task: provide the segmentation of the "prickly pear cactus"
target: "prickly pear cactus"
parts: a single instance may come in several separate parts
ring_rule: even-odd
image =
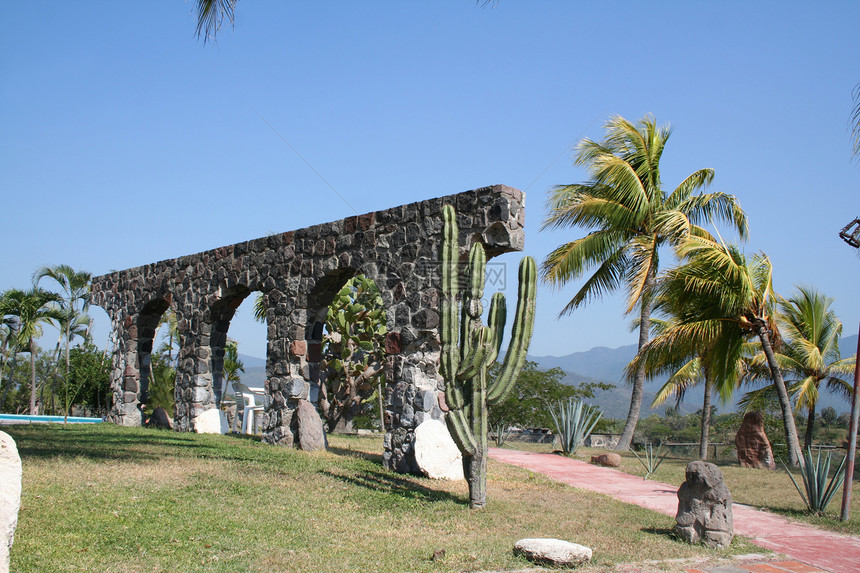
[[[447,205],[443,207],[444,230],[442,252],[441,373],[445,381],[445,396],[449,410],[446,420],[451,435],[463,455],[465,474],[469,484],[471,508],[482,508],[486,502],[486,476],[488,441],[488,407],[503,400],[513,386],[524,363],[533,330],[536,292],[536,265],[534,259],[526,257],[520,262],[517,301],[510,343],[499,375],[491,381],[487,380],[488,370],[499,354],[506,318],[506,303],[504,295],[496,292],[491,300],[486,327],[482,323],[483,306],[482,299],[485,282],[486,256],[483,246],[478,242],[471,247],[467,269],[468,285],[458,302],[458,231],[454,207]]]

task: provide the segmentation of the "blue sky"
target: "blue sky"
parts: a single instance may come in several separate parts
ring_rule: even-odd
[[[851,90],[860,80],[860,2],[528,2],[504,0],[487,9],[466,0],[410,2],[288,2],[240,0],[235,29],[224,28],[214,45],[195,40],[192,2],[159,0],[151,2],[9,2],[4,5],[4,32],[0,38],[0,246],[0,289],[27,286],[37,266],[62,263],[101,274],[348,216],[499,183],[527,191],[526,253],[541,261],[553,247],[582,235],[581,229],[540,233],[546,193],[553,185],[585,180],[585,171],[571,165],[572,147],[582,136],[600,138],[604,121],[613,113],[635,120],[648,113],[675,128],[663,158],[663,182],[669,189],[696,168],[715,168],[714,189],[737,195],[752,227],[747,252],[765,251],[774,262],[776,290],[788,296],[797,284],[810,284],[836,299],[835,308],[850,335],[860,319],[860,257],[836,236],[840,228],[860,213],[860,163],[851,161],[848,121],[852,107]],[[621,297],[609,297],[558,321],[556,315],[576,289],[575,284],[558,292],[541,287],[532,354],[562,355],[600,345],[614,347],[635,342]],[[264,355],[264,328],[251,322],[246,302],[229,331],[245,354]],[[108,330],[107,315],[97,310],[96,341],[103,346]],[[503,258],[515,272],[519,254]]]

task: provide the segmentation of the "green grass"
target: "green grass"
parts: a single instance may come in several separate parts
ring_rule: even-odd
[[[740,503],[775,513],[828,530],[860,536],[860,492],[856,487],[858,475],[856,471],[848,522],[839,521],[842,496],[841,490],[832,500],[824,516],[817,516],[807,511],[805,504],[781,465],[777,463],[777,469],[772,471],[760,469],[741,468],[737,461],[723,458],[715,462],[723,473],[734,502]],[[655,473],[649,479],[679,486],[685,479],[685,469],[691,458],[683,458],[670,455],[661,464]],[[616,452],[621,454],[623,464],[617,469],[633,475],[644,476],[646,470],[631,452]],[[533,444],[509,440],[505,447],[545,453],[552,453],[557,447],[550,444]],[[575,458],[589,461],[592,455],[603,453],[607,450],[582,447]],[[799,484],[803,482],[797,470],[792,471]],[[840,457],[834,460],[835,468]]]
[[[594,548],[594,563],[583,571],[606,571],[618,564],[648,560],[701,559],[716,562],[732,554],[762,551],[738,538],[728,552],[717,552],[679,542],[672,534],[673,518],[553,482],[521,469],[491,461],[489,471],[489,505],[483,512],[468,510],[466,485],[395,474],[381,468],[381,438],[332,437],[329,452],[307,453],[235,437],[185,434],[105,425],[40,425],[3,427],[17,441],[24,468],[22,505],[12,556],[11,571],[189,572],[194,571],[467,571],[521,569],[529,564],[512,554],[513,542],[522,537],[559,537]],[[445,549],[445,558],[433,560],[434,551]]]

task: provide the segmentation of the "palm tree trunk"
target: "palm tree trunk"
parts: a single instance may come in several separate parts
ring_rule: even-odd
[[[30,402],[29,406],[30,410],[30,415],[38,415],[36,400],[37,393],[36,384],[35,346],[35,342],[31,337],[29,340],[30,363],[31,375]]]
[[[813,439],[814,424],[816,411],[816,405],[817,404],[813,403],[808,405],[808,412],[807,425],[805,433],[804,442],[804,450],[808,449],[811,447]]]
[[[71,320],[70,319],[66,326],[65,347],[65,377],[64,382],[65,394],[64,398],[65,406],[65,416],[68,417],[70,406],[68,394],[70,381],[70,324]]]
[[[702,424],[700,442],[699,458],[702,460],[707,460],[708,454],[709,430],[711,415],[711,405],[712,383],[708,369],[705,369],[705,380],[702,419]]]
[[[791,404],[781,372],[777,364],[766,325],[763,320],[758,318],[756,326],[758,336],[768,363],[777,392],[784,424],[788,454],[788,463],[792,466],[798,466],[802,459],[798,437]]]
[[[645,360],[641,360],[634,374],[630,406],[624,429],[615,450],[624,451],[630,448],[640,413],[646,376]],[[655,274],[652,267],[647,279],[643,290],[640,317],[638,351],[642,349],[649,340],[650,328],[650,316],[653,306],[650,294],[655,281]]]

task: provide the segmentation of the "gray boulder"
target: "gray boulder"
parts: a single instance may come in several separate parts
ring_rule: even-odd
[[[694,461],[687,465],[685,482],[681,485],[677,493],[679,501],[675,530],[682,539],[690,543],[701,543],[707,546],[720,548],[729,546],[733,538],[733,521],[731,496],[720,469],[713,464],[701,461]]]
[[[303,399],[299,399],[296,411],[297,428],[296,435],[296,441],[299,448],[305,451],[310,451],[325,450],[327,447],[327,439],[324,430],[322,421],[314,405],[308,401]]]
[[[529,538],[516,541],[513,553],[524,556],[529,560],[539,564],[562,567],[572,567],[590,561],[592,557],[592,550],[588,547],[562,540],[550,538]]]
[[[10,550],[13,543],[20,504],[22,481],[22,466],[15,442],[8,434],[0,431],[0,573],[9,573]]]
[[[163,407],[156,407],[153,411],[146,424],[148,427],[169,429],[173,429],[172,421],[166,411]]]

